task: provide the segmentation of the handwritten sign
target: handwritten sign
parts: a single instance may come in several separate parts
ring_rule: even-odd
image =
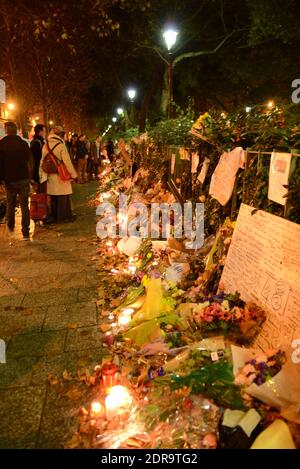
[[[300,290],[299,280],[300,276],[300,225],[291,222],[263,211],[259,211],[252,214],[253,208],[242,203],[220,283],[226,292],[232,292],[239,291],[242,299],[248,302],[253,301],[263,306],[267,313],[267,318],[256,340],[256,344],[263,350],[277,348],[281,348],[287,351],[290,361],[294,351],[293,344],[295,340],[300,338]]]
[[[222,205],[226,205],[231,198],[235,182],[236,174],[239,168],[243,168],[244,160],[244,151],[240,146],[229,152],[224,152],[221,156],[219,160],[218,164],[212,176],[209,190],[209,194],[214,198]]]
[[[287,189],[283,186],[288,184],[289,175],[290,171],[291,159],[291,154],[287,153],[279,153],[273,152],[271,158],[269,174],[268,198],[282,205],[286,205],[287,198],[283,196],[287,193]]]

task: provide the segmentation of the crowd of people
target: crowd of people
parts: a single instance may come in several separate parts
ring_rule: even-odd
[[[29,199],[32,189],[37,194],[44,195],[45,209],[42,219],[45,224],[66,222],[74,220],[72,212],[70,196],[72,192],[72,183],[76,182],[81,184],[99,177],[104,159],[111,164],[114,160],[114,145],[111,139],[104,144],[99,136],[91,143],[85,135],[73,134],[70,140],[66,139],[65,132],[61,126],[52,126],[46,140],[46,130],[44,125],[39,124],[34,127],[35,132],[29,146],[27,142],[18,135],[17,128],[14,122],[5,122],[5,129],[6,136],[0,140],[0,185],[4,184],[6,196],[6,222],[8,231],[13,233],[15,226],[15,212],[18,199],[20,204],[22,219],[22,232],[24,241],[30,239],[30,220]]]

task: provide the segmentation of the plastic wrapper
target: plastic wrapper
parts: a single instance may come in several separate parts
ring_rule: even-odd
[[[251,447],[251,449],[296,449],[294,442],[289,429],[287,425],[284,421],[280,420],[276,420],[266,429],[258,436]]]
[[[280,410],[282,415],[288,420],[300,423],[300,384],[295,364],[288,362],[283,365],[283,366],[280,372],[263,384],[259,386],[254,383],[249,386],[245,389],[249,395],[258,399],[263,402]],[[233,368],[235,376],[237,375],[239,370],[250,360],[256,356],[264,353],[260,350],[256,349],[245,349],[232,345],[231,347],[233,363]]]

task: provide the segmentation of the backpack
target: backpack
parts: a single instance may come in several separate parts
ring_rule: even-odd
[[[53,153],[53,151],[60,143],[60,142],[55,145],[51,150],[47,141],[47,146],[48,152],[44,158],[42,164],[42,168],[45,173],[50,174],[57,174],[58,172],[56,159],[57,159]]]

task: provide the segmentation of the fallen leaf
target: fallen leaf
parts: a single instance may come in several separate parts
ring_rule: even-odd
[[[47,376],[48,381],[51,385],[55,385],[58,384],[58,379],[54,376],[52,374],[48,374],[48,378]]]
[[[107,323],[104,323],[100,325],[99,328],[103,333],[104,331],[104,333],[109,331],[110,329],[111,331],[111,325]]]
[[[65,369],[62,375],[64,380],[68,381],[72,381],[73,377],[72,379],[72,374],[70,373],[66,370]]]
[[[73,330],[78,328],[78,325],[75,323],[70,323],[72,324],[68,324],[68,329],[69,329]]]
[[[76,432],[72,437],[70,443],[68,444],[68,448],[70,449],[74,449],[79,447],[81,440],[81,438],[78,432]]]
[[[64,394],[72,400],[76,400],[80,399],[83,395],[83,391],[82,391],[75,387],[73,387],[71,388]]]

